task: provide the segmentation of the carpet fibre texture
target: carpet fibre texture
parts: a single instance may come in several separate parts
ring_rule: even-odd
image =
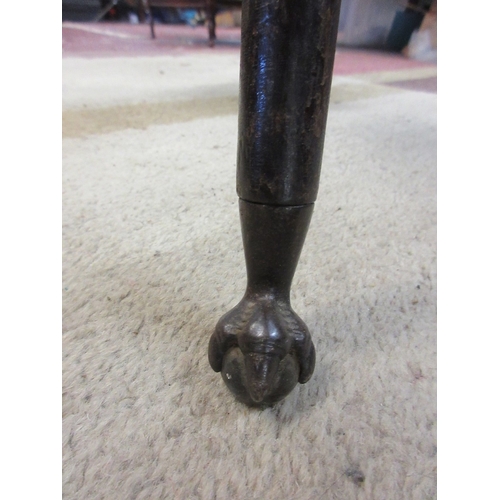
[[[67,500],[237,499],[280,500],[308,499],[425,500],[436,496],[436,95],[393,87],[363,78],[334,76],[318,201],[292,287],[292,306],[308,325],[317,348],[317,365],[313,378],[272,409],[250,409],[235,401],[218,375],[210,370],[207,357],[208,340],[219,317],[240,301],[246,282],[235,182],[239,60],[235,54],[167,57],[63,60],[63,494]]]

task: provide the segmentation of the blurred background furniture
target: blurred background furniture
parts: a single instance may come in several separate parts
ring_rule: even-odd
[[[185,9],[200,9],[205,13],[209,36],[209,45],[213,47],[216,37],[215,28],[216,30],[215,16],[218,9],[237,7],[241,7],[242,0],[146,0],[147,8],[149,13],[151,32],[151,37],[155,39],[154,22],[154,17],[151,10],[152,7],[167,8],[171,7]]]
[[[96,19],[102,7],[100,0],[62,0],[62,21],[81,22],[90,22]]]

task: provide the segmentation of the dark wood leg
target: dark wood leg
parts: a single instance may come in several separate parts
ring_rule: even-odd
[[[219,320],[209,344],[209,361],[214,371],[221,372],[225,383],[238,399],[250,405],[271,405],[285,397],[297,383],[306,383],[314,372],[315,350],[308,328],[290,307],[290,288],[308,228],[318,190],[325,129],[333,69],[340,5],[340,0],[245,0],[242,11],[241,83],[237,167],[237,192],[240,198],[240,212],[248,280],[246,293],[240,303]]]
[[[155,39],[154,23],[154,19],[152,10],[150,2],[148,0],[148,8],[150,19],[150,24],[151,38],[154,39]]]
[[[136,3],[137,10],[140,23],[144,23],[145,21],[145,12],[143,0],[137,0]]]
[[[206,5],[206,12],[207,20],[209,35],[209,46],[212,47],[215,45],[216,35],[215,29],[216,23],[215,24],[216,6],[216,0],[207,0]]]

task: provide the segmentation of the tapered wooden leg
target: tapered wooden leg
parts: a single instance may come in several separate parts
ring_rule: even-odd
[[[237,192],[240,198],[240,212],[248,280],[247,289],[241,302],[219,320],[209,342],[209,361],[214,370],[221,373],[225,383],[238,399],[250,405],[271,405],[285,397],[297,383],[306,383],[314,372],[315,350],[308,328],[290,307],[290,288],[312,214],[314,202],[317,196],[341,0],[244,0],[242,12],[242,31],[239,126],[237,168]]]

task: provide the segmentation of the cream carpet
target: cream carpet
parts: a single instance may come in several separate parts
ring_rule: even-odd
[[[65,499],[146,500],[166,499],[369,500],[431,499],[436,497],[436,96],[382,85],[380,77],[334,77],[319,197],[293,285],[292,304],[310,328],[317,351],[317,368],[309,384],[297,387],[287,399],[272,409],[252,410],[236,402],[207,362],[208,339],[219,317],[240,299],[246,283],[235,187],[237,123],[238,55],[216,54],[171,57],[63,60],[63,493]]]

